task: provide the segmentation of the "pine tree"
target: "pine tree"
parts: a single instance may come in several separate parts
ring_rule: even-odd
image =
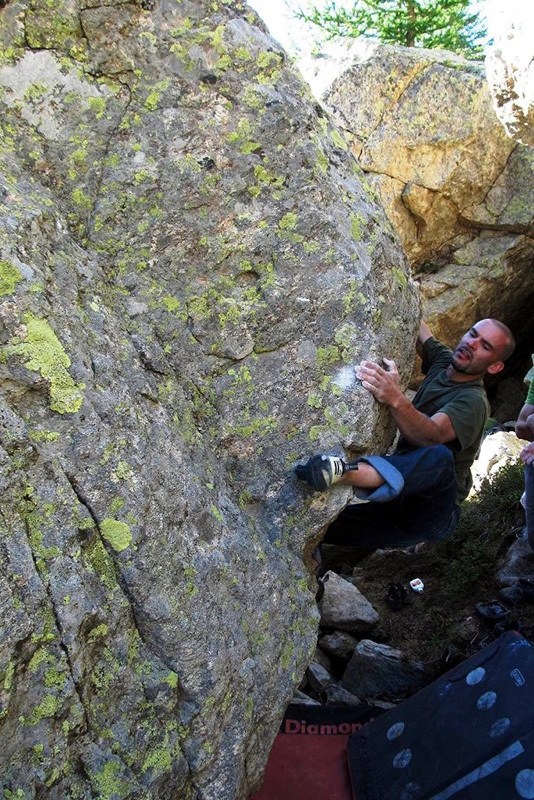
[[[352,8],[338,6],[334,0],[323,7],[310,5],[309,10],[298,9],[296,17],[316,25],[323,31],[323,40],[338,36],[375,38],[384,43],[397,44],[412,47],[441,48],[474,58],[482,54],[481,40],[487,33],[478,13],[472,11],[472,0],[354,0]]]

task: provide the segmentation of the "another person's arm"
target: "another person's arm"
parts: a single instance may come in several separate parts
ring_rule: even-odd
[[[526,440],[531,442],[534,441],[534,379],[532,379],[529,388],[526,401],[522,408],[515,427],[515,431],[518,438]]]
[[[515,427],[515,431],[518,438],[533,442],[534,440],[534,405],[525,404],[521,411]]]

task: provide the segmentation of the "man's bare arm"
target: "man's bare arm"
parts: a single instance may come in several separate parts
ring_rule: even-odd
[[[409,443],[418,447],[445,443],[456,439],[456,433],[449,417],[445,412],[439,412],[430,417],[418,411],[403,394],[402,399],[393,405],[388,407],[400,432]]]
[[[515,432],[517,437],[529,441],[534,441],[534,405],[529,404],[525,404],[522,409],[516,423]]]
[[[423,321],[421,321],[420,326],[416,347],[417,347],[417,353],[421,356],[423,346],[427,339],[432,338],[433,334],[427,324]]]

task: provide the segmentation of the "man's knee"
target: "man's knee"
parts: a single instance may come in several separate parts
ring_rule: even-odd
[[[370,489],[363,487],[354,487],[354,492],[357,497],[367,500],[372,503],[387,503],[397,497],[402,493],[404,486],[404,480],[403,476],[387,457],[379,456],[368,455],[361,457],[360,461],[369,464],[380,476],[383,481],[382,485],[376,488]]]
[[[454,467],[454,458],[451,449],[444,444],[438,444],[423,447],[419,449],[422,454],[422,461],[426,461],[430,464],[434,464]]]
[[[429,472],[435,472],[441,475],[441,480],[446,480],[447,478],[453,483],[456,479],[456,475],[453,452],[445,445],[441,444],[421,448],[421,458],[419,464],[419,468]]]

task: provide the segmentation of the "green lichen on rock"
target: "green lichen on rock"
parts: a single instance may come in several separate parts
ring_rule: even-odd
[[[133,470],[129,464],[125,460],[120,460],[117,465],[114,471],[115,476],[120,480],[127,480],[133,476]]]
[[[44,430],[29,430],[29,436],[32,441],[40,443],[48,443],[56,441],[60,438],[60,434],[56,432]]]
[[[101,800],[111,800],[116,797],[124,797],[128,792],[128,787],[121,776],[121,769],[119,763],[115,761],[107,761],[99,772],[90,773],[90,778],[91,782],[95,787]]]
[[[4,692],[10,692],[12,687],[15,673],[15,663],[11,661],[7,665],[3,674],[0,673],[0,684],[2,687]],[[7,709],[4,709],[0,714],[0,719],[7,714]]]
[[[347,144],[342,135],[337,129],[331,129],[330,134],[331,138],[335,146],[343,150],[347,150]]]
[[[390,271],[393,279],[399,287],[403,290],[407,288],[408,284],[408,279],[406,273],[399,267],[392,267]]]
[[[297,222],[297,214],[290,212],[288,212],[281,218],[278,224],[278,227],[283,230],[286,229],[293,230]]]
[[[78,13],[76,8],[66,0],[37,0],[25,14],[25,32],[28,46],[33,48],[56,49],[81,61],[85,54],[85,40],[82,34]]]
[[[19,270],[14,265],[9,262],[4,260],[0,260],[0,296],[9,295],[13,294],[18,283],[22,281],[23,277]]]
[[[364,224],[364,220],[360,214],[353,213],[350,217],[351,227],[351,234],[354,241],[361,241],[362,237],[362,229]]]
[[[179,299],[172,295],[167,295],[162,298],[162,301],[166,308],[169,313],[172,313],[179,310],[181,305]]]
[[[68,372],[71,361],[53,330],[46,320],[27,315],[24,320],[24,325],[19,335],[13,339],[4,349],[7,356],[20,356],[23,360],[27,369],[37,372],[49,383],[50,401],[50,408],[59,413],[75,413],[82,406],[84,384],[76,384]]]
[[[32,713],[27,720],[27,724],[31,726],[37,725],[42,719],[55,716],[60,706],[59,698],[53,695],[46,695],[43,700],[38,706],[34,708]]]
[[[330,366],[339,361],[341,357],[339,348],[334,345],[328,345],[330,346],[317,348],[316,356],[317,364],[320,368],[324,368]]]
[[[132,539],[131,528],[126,523],[113,519],[109,518],[102,521],[100,525],[100,529],[102,536],[111,546],[116,552],[120,552],[130,546]]]

